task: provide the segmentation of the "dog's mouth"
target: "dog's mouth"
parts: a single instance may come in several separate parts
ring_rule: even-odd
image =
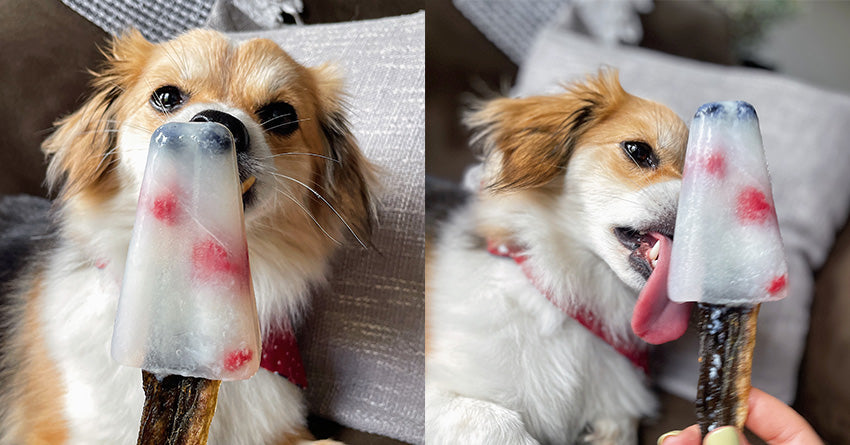
[[[613,230],[616,237],[621,244],[631,251],[629,255],[629,263],[632,268],[647,280],[657,267],[662,245],[661,241],[663,237],[672,242],[673,235],[666,230],[660,228],[641,230],[629,227],[617,227]]]
[[[649,343],[659,344],[674,340],[684,335],[690,315],[691,305],[672,302],[668,297],[667,285],[672,247],[672,229],[665,230],[666,226],[649,228],[642,230],[626,227],[616,227],[614,233],[620,243],[630,250],[629,263],[633,269],[646,278],[646,282],[635,304],[631,323],[634,333]]]

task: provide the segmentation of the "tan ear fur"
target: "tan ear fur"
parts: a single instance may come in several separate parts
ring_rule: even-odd
[[[106,58],[100,70],[91,72],[94,78],[91,84],[95,91],[80,109],[56,122],[54,133],[43,142],[42,149],[49,160],[47,183],[52,193],[60,189],[60,199],[86,192],[99,197],[116,191],[118,184],[108,173],[118,160],[114,150],[116,141],[116,123],[117,102],[124,90],[136,81],[153,46],[138,31],[134,30],[112,40],[103,52]]]
[[[351,131],[346,116],[346,105],[344,100],[343,81],[336,67],[327,64],[310,69],[316,79],[320,108],[318,112],[320,125],[327,148],[327,155],[331,158],[325,162],[326,176],[322,184],[323,194],[360,243],[365,245],[369,240],[376,215],[372,194],[372,189],[377,180],[374,166],[363,156]],[[329,219],[338,217],[326,206],[322,206]]]
[[[497,172],[487,187],[495,190],[532,188],[546,185],[563,172],[576,145],[586,130],[606,118],[627,95],[619,83],[617,71],[613,70],[600,70],[595,76],[590,75],[584,80],[565,86],[566,92],[555,96],[537,96],[522,98],[502,98],[480,103],[466,114],[464,121],[472,133],[471,144],[483,154],[486,163],[497,165],[488,165],[488,171],[493,170]]]

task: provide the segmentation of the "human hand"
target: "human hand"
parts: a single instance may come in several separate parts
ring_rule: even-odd
[[[822,441],[812,427],[795,411],[781,401],[758,389],[752,387],[748,402],[749,413],[746,422],[747,428],[770,445],[824,445]],[[701,442],[699,425],[693,425],[682,431],[672,431],[659,437],[658,445],[713,445],[730,445],[749,444],[742,434],[734,427],[730,426],[716,429],[707,435],[704,442]]]

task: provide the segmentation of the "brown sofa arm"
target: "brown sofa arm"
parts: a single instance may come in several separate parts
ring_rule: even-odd
[[[817,274],[809,334],[807,338],[806,349],[801,368],[796,407],[827,443],[850,443],[850,370],[850,287],[850,223],[840,233],[824,268]]]
[[[54,120],[74,110],[82,102],[89,76],[85,70],[95,66],[100,58],[96,45],[105,41],[107,34],[57,0],[30,0],[6,5],[0,18],[0,41],[4,42],[3,68],[0,72],[0,82],[4,87],[0,100],[0,133],[3,137],[0,153],[0,194],[26,193],[36,195],[45,195],[46,191],[42,186],[45,168],[40,143],[49,133]]]

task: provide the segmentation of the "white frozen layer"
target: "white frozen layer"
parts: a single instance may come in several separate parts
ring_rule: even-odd
[[[685,162],[672,252],[668,286],[670,299],[677,302],[694,301],[726,305],[754,304],[783,298],[787,293],[787,266],[776,217],[768,172],[756,112],[750,104],[740,101],[709,103],[700,107],[692,120]]]
[[[220,380],[248,379],[258,370],[260,354],[259,326],[250,275],[240,184],[232,138],[225,126],[213,123],[169,123],[157,129],[152,137],[125,269],[111,349],[113,358],[120,363],[161,374],[174,374]]]

